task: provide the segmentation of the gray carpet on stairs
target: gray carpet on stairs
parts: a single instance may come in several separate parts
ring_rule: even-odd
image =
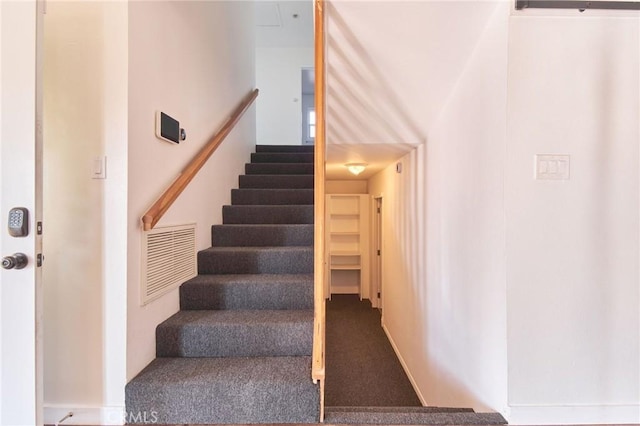
[[[247,163],[245,166],[245,173],[249,175],[254,174],[272,174],[289,175],[314,174],[314,165],[311,163],[306,164],[284,163]]]
[[[290,247],[212,247],[198,252],[198,274],[287,274],[301,274],[313,272],[313,247],[301,247],[294,246]]]
[[[304,174],[302,175],[243,175],[239,176],[239,188],[292,188],[290,189],[301,188],[312,189],[314,185],[314,176],[311,174]]]
[[[313,274],[230,274],[228,275],[200,275],[184,283],[180,288],[180,306],[181,310],[232,309],[248,310],[255,309],[277,310],[282,309],[313,309]]]
[[[276,152],[258,152],[251,154],[251,163],[313,163],[314,157],[314,153],[306,153],[292,152],[288,153]]]
[[[140,411],[155,412],[158,424],[217,424],[292,423],[317,423],[319,416],[319,388],[310,381],[311,357],[260,357],[256,358],[227,357],[223,358],[157,358],[126,386],[126,409],[134,414]]]
[[[198,252],[198,276],[180,286],[180,311],[163,322],[156,329],[156,358],[127,385],[125,392],[129,420],[144,422],[144,418],[151,418],[157,423],[188,424],[316,423],[319,419],[320,388],[311,381],[311,363],[313,320],[313,147],[301,146],[289,147],[259,146],[246,168],[248,175],[239,177],[240,189],[231,190],[232,205],[223,207],[223,224],[211,227],[212,247]]]
[[[244,205],[227,205],[223,207],[223,224],[314,224],[314,210],[312,205],[258,205],[254,206]]]
[[[313,245],[314,232],[313,225],[309,224],[262,224],[240,225],[216,225],[212,226],[212,244],[219,247],[222,246],[309,246]]]
[[[231,201],[232,205],[312,205],[314,201],[314,189],[279,189],[233,189],[231,193]]]
[[[256,145],[256,152],[280,152],[278,153],[287,152],[307,152],[314,153],[314,145]]]
[[[250,357],[273,356],[311,356],[313,325],[313,310],[198,310],[188,310],[178,312],[158,326],[156,333],[156,356],[161,357]]]
[[[393,410],[383,408],[377,411],[357,409],[339,411],[335,411],[332,407],[328,407],[325,412],[325,423],[334,424],[355,424],[378,425],[502,425],[507,423],[499,413],[476,413],[470,410],[452,408],[426,407],[421,411],[408,409],[409,407]]]

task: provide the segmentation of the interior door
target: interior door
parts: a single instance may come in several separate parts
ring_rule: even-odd
[[[42,425],[42,361],[40,268],[37,264],[38,253],[41,253],[41,238],[36,225],[40,221],[41,195],[41,148],[42,138],[40,88],[38,82],[42,81],[39,56],[42,19],[41,4],[34,0],[0,1],[0,221],[0,254],[3,258],[0,274],[0,424],[5,425]],[[10,236],[8,226],[9,212],[14,207],[26,208],[27,215],[22,215],[28,225],[27,236]],[[16,253],[26,254],[27,262],[26,267],[20,268],[19,256],[11,257]],[[13,224],[19,223],[19,215],[15,214]],[[17,229],[14,234],[25,233]]]

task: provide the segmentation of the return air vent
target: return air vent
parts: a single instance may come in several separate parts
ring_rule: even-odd
[[[144,233],[143,242],[143,263],[141,297],[141,305],[144,305],[174,289],[185,281],[197,275],[196,251],[195,242],[195,223],[177,226],[157,228]]]

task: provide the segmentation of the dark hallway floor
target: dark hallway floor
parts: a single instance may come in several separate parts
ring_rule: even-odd
[[[372,309],[369,301],[360,301],[358,295],[333,295],[331,301],[327,301],[326,310],[326,361],[325,406],[421,406],[420,402],[381,326],[381,318],[378,309]]]

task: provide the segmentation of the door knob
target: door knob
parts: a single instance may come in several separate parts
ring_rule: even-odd
[[[2,260],[2,268],[7,270],[12,269],[22,269],[27,266],[28,262],[28,257],[23,253],[14,253],[13,255],[4,257]]]

